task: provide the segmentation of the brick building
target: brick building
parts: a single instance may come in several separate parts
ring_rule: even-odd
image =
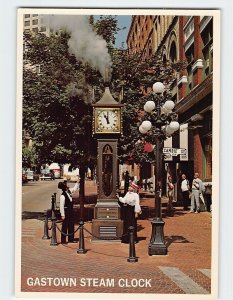
[[[180,199],[180,178],[182,173],[186,173],[189,180],[192,180],[194,172],[199,172],[201,178],[206,182],[211,182],[212,178],[212,88],[213,77],[212,73],[213,69],[213,18],[210,16],[171,16],[155,15],[153,16],[132,16],[132,20],[127,40],[128,50],[130,54],[138,52],[142,52],[142,58],[161,52],[164,61],[168,60],[172,62],[186,61],[186,68],[177,73],[170,87],[172,94],[172,99],[175,103],[175,109],[179,116],[180,130],[180,134],[168,139],[164,142],[164,147],[183,148],[187,150],[186,155],[182,155],[175,157],[166,157],[164,164],[164,176],[166,180],[166,173],[171,174],[177,182],[177,198]],[[164,179],[164,191],[167,183]],[[152,176],[153,170],[150,171]]]

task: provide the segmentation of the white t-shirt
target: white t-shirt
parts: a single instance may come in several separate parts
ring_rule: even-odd
[[[188,191],[190,189],[188,187],[189,183],[187,179],[183,179],[185,180],[182,180],[181,187],[182,192]]]
[[[139,202],[139,195],[137,193],[133,192],[127,192],[125,196],[123,197],[119,197],[119,201],[135,207],[134,211],[137,213],[140,213],[141,212],[141,208]]]

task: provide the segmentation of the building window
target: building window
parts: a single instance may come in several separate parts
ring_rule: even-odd
[[[24,24],[24,26],[30,26],[30,21],[25,21]]]
[[[208,76],[213,70],[213,23],[211,20],[206,27],[204,29],[201,34],[202,39],[203,43],[203,47],[202,50],[204,61],[205,75]]]
[[[30,14],[25,14],[24,17],[26,18],[30,18]]]
[[[47,27],[43,26],[40,28],[40,32],[46,32],[46,28]]]
[[[35,33],[38,33],[38,28],[36,28],[38,27],[34,28],[31,30]]]
[[[165,64],[167,61],[166,55],[164,53],[163,58],[163,63]]]
[[[187,64],[187,68],[188,82],[188,86],[190,90],[193,88],[193,77],[192,68],[194,61],[194,44],[192,44],[190,48],[186,51],[185,56],[186,54]]]
[[[188,25],[185,25],[184,32],[184,38],[185,42],[191,37],[194,32],[194,20],[193,17],[191,21],[190,18],[186,24],[189,23]]]
[[[38,19],[34,19],[36,20],[32,20],[32,25],[38,25]]]
[[[36,17],[38,16],[38,14],[34,14],[31,16]]]
[[[175,41],[173,41],[170,48],[170,52],[169,54],[171,62],[173,62],[173,63],[177,61],[177,51]]]

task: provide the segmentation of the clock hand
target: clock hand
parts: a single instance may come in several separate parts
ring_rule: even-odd
[[[104,113],[104,116],[106,120],[107,124],[110,124],[109,119],[108,112],[106,116]]]
[[[109,112],[107,112],[107,122],[109,125]]]

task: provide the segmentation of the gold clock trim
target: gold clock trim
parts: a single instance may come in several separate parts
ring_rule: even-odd
[[[102,133],[106,134],[111,133],[121,133],[121,108],[119,107],[113,107],[109,108],[104,107],[100,108],[94,107],[94,115],[93,113],[94,119],[94,133]],[[103,111],[116,111],[117,113],[117,125],[115,129],[111,128],[107,129],[108,128],[100,128],[98,125],[98,114]]]

